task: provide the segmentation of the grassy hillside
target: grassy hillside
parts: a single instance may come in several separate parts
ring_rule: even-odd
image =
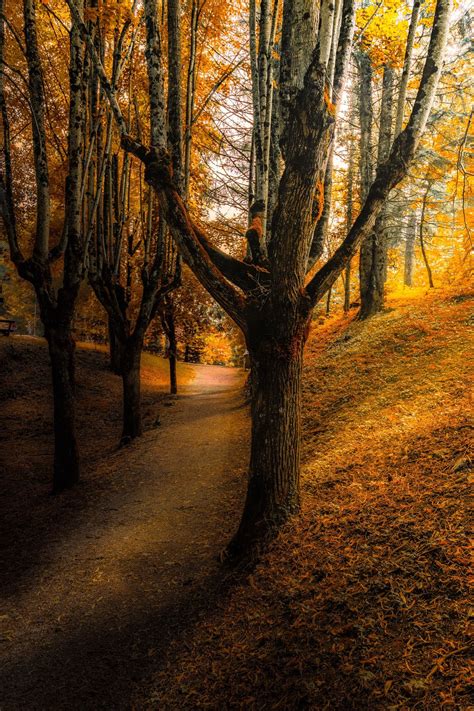
[[[387,312],[365,323],[356,322],[353,316],[332,319],[314,328],[307,351],[304,406],[305,456],[302,515],[282,532],[251,576],[170,649],[167,664],[158,671],[145,698],[138,699],[137,708],[181,709],[423,709],[468,708],[467,618],[468,614],[466,501],[469,472],[469,397],[467,324],[472,317],[472,298],[467,294],[430,294],[423,298],[394,301]]]

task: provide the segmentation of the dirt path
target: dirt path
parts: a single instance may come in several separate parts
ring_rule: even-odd
[[[235,370],[202,366],[196,368],[197,377],[184,395],[168,402],[162,415],[162,426],[145,434],[139,442],[116,453],[87,477],[81,489],[52,500],[49,519],[37,530],[43,544],[32,559],[24,550],[15,570],[6,576],[0,616],[3,641],[0,646],[0,711],[27,709],[127,709],[137,684],[145,679],[150,668],[159,668],[160,656],[169,639],[210,613],[207,594],[218,584],[218,554],[238,522],[246,468],[248,423],[240,392],[241,374]]]

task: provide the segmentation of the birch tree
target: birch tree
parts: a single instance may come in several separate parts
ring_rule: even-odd
[[[379,130],[377,154],[377,164],[383,163],[387,158],[393,138],[399,135],[403,125],[408,84],[411,75],[413,52],[421,4],[420,0],[416,0],[412,7],[398,94],[395,101],[394,86],[395,71],[393,65],[397,58],[393,56],[393,46],[390,42],[390,37],[386,38],[387,46],[384,52],[381,98],[381,106],[379,116]],[[361,305],[359,319],[365,319],[383,310],[384,306],[387,265],[387,257],[389,238],[387,223],[386,207],[377,219],[373,232],[362,244],[360,254],[360,295]],[[360,106],[361,130],[361,150],[371,150],[364,143],[366,134],[370,142],[370,128],[367,124],[368,119],[372,124],[372,117],[367,114],[372,112],[372,108],[367,107],[367,99],[362,96],[363,92],[370,96],[372,92],[368,54],[363,54],[364,61],[361,65],[361,100]],[[366,167],[362,166],[362,189],[369,184]],[[396,111],[394,132],[392,131],[394,106]],[[362,163],[370,159],[363,154]]]
[[[387,247],[385,210],[382,210],[376,220],[373,232],[362,244],[360,254],[360,289],[361,303],[359,318],[364,319],[382,310],[384,305],[385,279],[386,271]],[[381,165],[387,160],[390,150],[392,135],[393,81],[393,70],[390,65],[386,64],[383,69],[381,104],[379,119],[379,132],[377,152],[377,166]]]
[[[415,244],[417,232],[417,221],[416,214],[414,211],[411,215],[406,228],[405,241],[404,266],[404,285],[409,287],[413,286],[413,276],[415,257]]]

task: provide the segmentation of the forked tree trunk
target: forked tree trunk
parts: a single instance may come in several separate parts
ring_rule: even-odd
[[[75,431],[75,382],[74,363],[75,345],[69,326],[59,326],[45,328],[49,350],[52,374],[54,412],[54,457],[53,492],[58,493],[75,485],[79,480],[79,455]]]
[[[131,337],[122,347],[121,359],[123,390],[123,420],[122,443],[140,436],[142,433],[141,403],[140,386],[140,373],[142,345],[137,339]]]
[[[312,59],[294,66],[302,28],[309,27],[310,10],[320,6],[312,2],[289,2],[284,3],[282,37],[282,68],[280,84],[285,129],[281,137],[286,166],[279,184],[278,199],[272,221],[272,235],[268,250],[270,279],[265,278],[260,291],[255,294],[254,265],[247,265],[216,249],[193,221],[173,182],[173,173],[169,155],[162,146],[151,151],[126,134],[126,126],[114,95],[108,94],[122,132],[122,146],[146,164],[146,180],[156,191],[167,222],[186,262],[204,286],[242,329],[245,335],[253,369],[252,424],[251,458],[247,497],[240,527],[229,548],[231,557],[251,554],[299,506],[300,414],[302,359],[306,328],[312,309],[334,283],[363,239],[369,235],[390,191],[405,176],[426,124],[440,75],[449,22],[450,0],[437,0],[433,29],[423,75],[409,122],[392,149],[390,161],[381,165],[357,219],[342,244],[304,287],[304,282],[311,235],[314,188],[324,177],[325,159],[333,138],[333,120],[331,108],[325,100],[325,63],[321,65],[322,47],[331,45],[328,26],[331,8],[321,12],[321,40],[312,56],[313,42],[305,43],[302,54],[306,61],[311,54]],[[348,57],[352,35],[347,34],[341,47],[341,57]],[[304,10],[301,24],[296,21],[295,6]],[[147,16],[153,10],[151,0],[145,2]],[[293,75],[301,77],[301,82],[288,81]],[[148,50],[150,74],[154,67]],[[298,43],[292,40],[293,29],[298,36]],[[152,119],[155,96],[151,93]],[[73,0],[66,1],[74,8]]]
[[[238,558],[265,543],[285,520],[299,509],[300,438],[301,424],[300,413],[303,353],[305,339],[304,332],[304,323],[300,322],[294,337],[290,337],[283,343],[270,335],[250,337],[247,341],[251,365],[251,386],[252,390],[251,405],[251,448],[248,486],[244,510],[238,531],[228,547],[228,553],[231,558]]]

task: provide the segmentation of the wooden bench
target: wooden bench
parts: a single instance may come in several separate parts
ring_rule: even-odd
[[[12,332],[16,331],[16,323],[14,320],[6,319],[0,319],[0,334],[3,334],[5,336],[10,336]]]

